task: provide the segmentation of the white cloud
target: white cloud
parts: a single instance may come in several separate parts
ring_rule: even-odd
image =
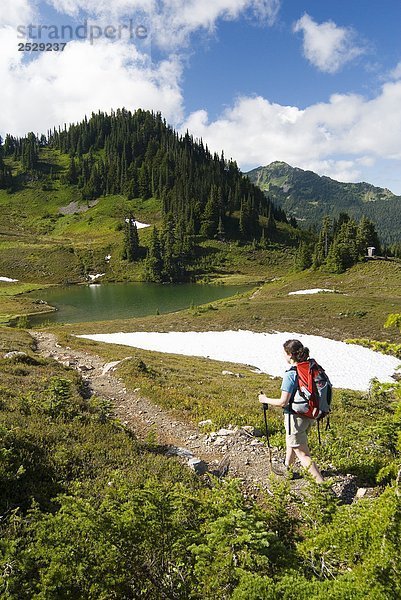
[[[35,6],[28,0],[1,0],[0,7],[0,26],[4,27],[11,26],[17,26],[20,24],[28,23],[32,21],[36,13]]]
[[[330,20],[319,24],[312,19],[308,14],[303,14],[305,15],[294,24],[294,32],[303,32],[303,48],[304,54],[308,61],[320,70],[329,73],[334,73],[338,71],[347,63],[364,53],[365,49],[357,44],[355,32],[350,28],[340,27]]]
[[[59,11],[72,15],[77,15],[81,10],[95,16],[115,16],[122,15],[126,16],[132,13],[144,11],[149,17],[153,41],[163,48],[177,48],[188,43],[190,35],[201,28],[213,32],[219,19],[234,19],[246,11],[251,11],[257,18],[271,25],[275,20],[279,10],[281,0],[116,0],[112,1],[108,0],[45,0]]]
[[[396,79],[401,79],[401,60],[397,65],[390,73],[390,78],[393,79],[398,80]]]
[[[264,20],[268,22],[269,25],[273,25],[276,21],[279,11],[281,7],[281,0],[272,0],[268,1],[264,0],[254,0],[253,7],[255,14]]]
[[[117,18],[137,17],[143,9],[150,19],[151,41],[170,50],[168,58],[151,66],[142,52],[149,53],[151,45],[136,48],[122,40],[117,43],[98,39],[93,47],[86,41],[70,41],[62,53],[39,52],[28,61],[22,52],[17,52],[17,25],[38,24],[37,8],[40,0],[0,0],[0,42],[2,50],[0,57],[0,82],[2,89],[2,110],[0,114],[0,132],[22,135],[31,130],[41,132],[56,125],[82,119],[84,115],[100,109],[107,110],[124,106],[129,109],[142,108],[160,111],[173,126],[183,120],[183,100],[181,86],[183,56],[172,52],[187,44],[191,33],[199,29],[214,30],[218,19],[235,19],[244,11],[252,11],[260,18],[272,23],[280,6],[279,0],[45,0],[62,13],[75,17],[77,23],[86,17],[89,22],[101,25],[114,24]]]
[[[357,95],[333,95],[329,102],[314,104],[302,110],[296,107],[274,104],[262,97],[241,97],[215,121],[209,122],[207,111],[196,111],[190,115],[182,126],[182,130],[188,129],[197,137],[202,137],[212,151],[224,151],[226,156],[236,158],[243,171],[278,160],[282,160],[294,166],[315,171],[343,181],[355,181],[365,177],[378,161],[383,159],[401,161],[400,141],[401,137],[401,79],[394,82],[386,82],[377,97],[369,100]]]
[[[59,12],[73,16],[78,15],[80,11],[86,12],[94,15],[111,14],[126,14],[133,11],[142,10],[152,12],[157,0],[115,0],[111,1],[107,0],[45,0],[48,4],[52,6]]]
[[[3,52],[0,58],[0,80],[2,84],[2,109],[0,115],[0,129],[1,133],[10,132],[16,135],[24,135],[27,131],[44,132],[50,127],[79,120],[95,111],[115,109],[123,107],[132,110],[139,108],[158,110],[172,123],[180,122],[183,117],[182,93],[180,88],[181,68],[180,62],[174,58],[162,62],[152,69],[149,65],[146,56],[141,55],[134,46],[118,42],[112,43],[99,40],[94,46],[87,42],[69,42],[63,52],[42,52],[34,61],[24,62],[22,54],[16,51],[15,31],[3,27],[0,31],[0,44]]]

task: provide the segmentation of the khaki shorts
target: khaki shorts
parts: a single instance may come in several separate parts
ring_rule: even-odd
[[[310,419],[292,414],[284,414],[284,422],[286,434],[286,443],[287,447],[296,448],[300,446],[307,446],[307,433],[314,422]]]

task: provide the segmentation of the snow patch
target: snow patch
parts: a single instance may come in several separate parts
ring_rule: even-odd
[[[216,360],[249,365],[271,376],[282,376],[288,366],[283,356],[283,343],[289,339],[298,339],[310,349],[311,354],[325,369],[335,387],[363,391],[369,390],[371,379],[376,378],[382,382],[394,382],[392,376],[401,363],[398,359],[357,345],[352,345],[322,337],[288,332],[262,333],[240,330],[239,331],[179,332],[160,333],[156,332],[140,332],[82,335],[76,336],[96,341],[124,345],[154,351],[191,356],[207,357]]]
[[[320,288],[314,288],[312,289],[301,290],[290,292],[289,291],[288,295],[298,295],[311,294],[315,294],[325,292],[323,293],[329,292],[334,293],[338,292],[336,290]]]
[[[95,275],[89,274],[88,277],[91,281],[93,281],[99,278],[104,276],[106,274],[104,273],[99,273],[101,274],[97,274]]]
[[[151,226],[149,224],[145,224],[138,221],[134,220],[134,222],[136,225],[137,229],[141,229],[146,228]],[[126,217],[125,222],[129,223],[129,218],[127,218]]]
[[[0,277],[0,281],[7,282],[18,282],[18,279],[14,279],[6,277]]]

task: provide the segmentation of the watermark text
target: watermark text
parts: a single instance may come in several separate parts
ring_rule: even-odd
[[[91,44],[100,39],[113,40],[111,41],[120,40],[127,37],[132,40],[146,40],[149,36],[149,30],[147,26],[143,24],[139,24],[130,18],[127,23],[121,23],[114,25],[109,24],[102,26],[90,23],[86,19],[80,24],[75,26],[69,25],[54,25],[40,24],[18,25],[17,30],[18,38],[38,41],[45,40],[63,42],[77,40],[89,40]]]

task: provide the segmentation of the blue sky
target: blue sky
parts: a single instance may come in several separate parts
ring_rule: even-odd
[[[401,5],[400,0],[352,0],[156,0],[2,0],[0,7],[0,84],[3,92],[0,98],[0,131],[22,135],[28,131],[42,132],[55,125],[77,121],[93,111],[122,107],[160,110],[171,124],[183,131],[187,128],[197,137],[202,137],[211,149],[236,159],[243,171],[278,160],[344,181],[367,181],[401,194],[401,44],[399,32]],[[17,27],[31,24],[78,25],[84,22],[102,28],[128,22],[129,18],[146,23],[150,34],[146,40],[128,39],[69,40],[64,52],[21,53],[17,51],[17,43],[30,40],[17,38]]]
[[[213,117],[218,116],[223,106],[231,103],[237,94],[260,94],[274,102],[295,105],[301,108],[320,101],[327,101],[332,93],[358,93],[371,97],[376,94],[382,83],[381,79],[385,72],[394,68],[401,58],[401,2],[389,0],[384,2],[384,8],[377,3],[366,0],[320,2],[302,2],[302,8],[294,0],[283,4],[276,25],[272,27],[262,27],[247,19],[220,23],[215,34],[206,39],[201,35],[194,36],[192,47],[193,52],[183,86],[187,110],[191,111],[206,106]],[[293,25],[306,12],[317,22],[332,20],[341,27],[353,27],[362,44],[366,46],[366,54],[348,64],[335,73],[324,73],[305,60],[302,51],[302,36],[292,31]],[[387,4],[393,10],[385,10]]]

